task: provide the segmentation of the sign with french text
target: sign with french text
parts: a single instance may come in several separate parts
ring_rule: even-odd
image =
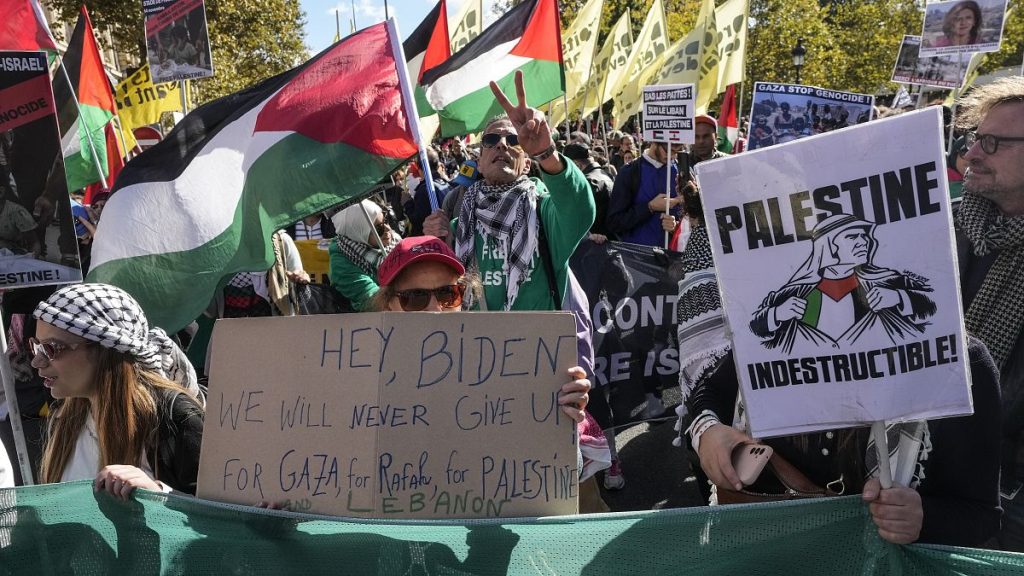
[[[741,390],[753,436],[766,437],[870,424],[876,421],[904,421],[972,414],[968,366],[943,148],[941,110],[931,108],[760,151],[698,164],[697,169],[724,308],[731,333]]]
[[[921,36],[920,56],[927,57],[943,54],[964,54],[964,66],[970,58],[970,53],[979,52],[993,52],[999,50],[1007,12],[1007,0],[947,0],[949,1],[928,2],[924,8],[925,14]]]
[[[378,313],[219,320],[214,327],[210,382],[197,494],[208,499],[250,505],[260,501],[281,502],[290,510],[344,516],[383,518],[470,518],[560,515],[577,513],[578,471],[576,425],[557,407],[558,394],[576,360],[575,322],[569,313]]]
[[[694,144],[694,109],[695,103],[694,84],[652,85],[643,87],[643,137],[645,141],[654,141],[678,144]]]
[[[892,81],[898,83],[924,85],[948,88],[957,88],[962,84],[967,64],[967,59],[962,60],[956,55],[941,55],[930,57],[919,57],[921,36],[905,35],[893,70]]]

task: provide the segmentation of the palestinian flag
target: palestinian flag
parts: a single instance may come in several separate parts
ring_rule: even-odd
[[[87,10],[82,6],[80,15],[71,37],[61,65],[65,71],[58,70],[53,80],[53,89],[57,110],[69,190],[76,190],[105,179],[108,174],[107,169],[105,126],[113,118],[116,108],[109,81],[106,76]]]
[[[427,117],[435,114],[426,97],[420,82],[424,72],[433,69],[451,56],[447,21],[446,0],[441,0],[405,41],[402,46],[406,57],[410,79],[415,83],[415,97],[419,117]]]
[[[37,0],[0,0],[0,14],[4,15],[0,21],[0,49],[16,51],[31,51],[48,50],[57,51],[56,45],[40,6]]]
[[[523,71],[528,85],[528,104],[535,107],[548,102],[564,93],[565,84],[562,61],[562,50],[556,0],[527,0],[508,11],[505,15],[445,62],[424,73],[421,79],[429,102],[440,115],[443,137],[481,131],[488,120],[503,112],[489,88],[488,81],[494,81],[508,94],[515,94],[514,75],[517,70]]]
[[[170,331],[178,330],[200,315],[219,288],[236,272],[269,270],[275,258],[269,238],[273,232],[307,215],[362,198],[381,179],[418,152],[410,126],[411,103],[403,99],[403,88],[410,90],[397,36],[391,24],[383,23],[365,29],[336,43],[303,65],[250,88],[203,105],[184,118],[162,141],[130,161],[120,174],[111,201],[106,205],[92,252],[93,267],[87,280],[118,285],[138,299],[152,322]]]
[[[720,109],[718,121],[718,150],[728,153],[732,152],[734,144],[738,136],[738,127],[735,89],[735,84],[731,84],[726,89]]]

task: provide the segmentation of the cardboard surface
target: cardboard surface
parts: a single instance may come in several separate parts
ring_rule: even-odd
[[[741,390],[754,436],[772,436],[862,425],[877,421],[905,421],[972,413],[968,367],[946,174],[943,160],[941,110],[931,108],[737,156],[701,163],[697,168],[722,299],[732,337]]]
[[[393,518],[455,518],[533,516],[577,513],[577,427],[554,404],[560,386],[569,380],[565,371],[576,364],[575,323],[568,313],[385,313],[219,320],[214,329],[210,385],[197,494],[202,498],[248,505],[261,501],[284,502],[290,510],[345,516]]]

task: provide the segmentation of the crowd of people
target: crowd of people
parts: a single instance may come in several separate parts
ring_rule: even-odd
[[[607,511],[595,481],[601,474],[606,490],[622,489],[625,483],[613,438],[607,439],[587,412],[593,371],[589,307],[568,263],[581,242],[619,241],[679,250],[694,272],[714,269],[694,165],[726,156],[713,115],[695,117],[695,142],[681,151],[614,130],[555,130],[538,109],[526,106],[523,76],[517,73],[517,105],[491,84],[505,114],[489,121],[473,145],[460,138],[444,141],[426,153],[427,164],[397,171],[367,199],[335,212],[307,216],[272,237],[276,264],[269,270],[234,274],[208,308],[209,317],[295,315],[295,294],[311,282],[293,244],[297,240],[329,240],[331,285],[354,311],[572,311],[577,320],[578,366],[566,366],[558,404],[581,430],[581,512]],[[682,425],[703,494],[713,503],[860,493],[882,539],[897,543],[926,542],[1024,551],[1024,289],[1024,78],[1012,76],[974,89],[962,100],[947,170],[958,176],[963,193],[954,217],[975,415],[901,425],[891,488],[878,479],[878,457],[866,429],[838,430],[774,439],[769,442],[795,473],[766,473],[745,486],[733,465],[734,450],[753,441],[744,428],[732,352],[720,317],[722,338],[702,368],[681,374],[685,402]],[[149,326],[145,314],[128,294],[113,286],[80,283],[51,291],[27,309],[3,320],[11,328],[12,360],[19,373],[53,397],[28,413],[46,414],[47,433],[34,457],[42,483],[94,478],[96,488],[127,499],[135,488],[194,493],[203,425],[205,362],[186,359],[181,346],[200,341],[194,330],[171,336]],[[659,389],[645,389],[649,416],[665,412]],[[686,306],[687,277],[680,284],[679,306]],[[666,446],[668,457],[686,457]],[[0,479],[13,486],[13,474]]]

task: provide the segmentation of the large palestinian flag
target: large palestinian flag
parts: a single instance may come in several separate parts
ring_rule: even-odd
[[[187,116],[165,139],[127,164],[105,209],[92,252],[93,268],[87,280],[119,285],[139,300],[153,323],[171,331],[181,328],[202,313],[215,293],[235,272],[268,270],[273,262],[270,234],[300,218],[338,204],[352,203],[369,192],[372,186],[417,152],[409,116],[410,104],[402,98],[402,85],[409,89],[397,37],[390,24],[382,23],[365,29],[340,41],[299,67],[243,91],[203,105]]]
[[[442,136],[461,135],[481,130],[488,120],[502,112],[487,84],[493,80],[508,94],[515,94],[514,75],[517,70],[522,70],[527,82],[528,105],[537,106],[550,101],[564,93],[565,83],[562,65],[562,49],[556,0],[528,0],[516,6],[448,60],[423,74],[421,81],[430,104],[440,114]]]
[[[40,6],[37,0],[0,0],[0,50],[36,51],[41,50],[57,50],[55,43]]]
[[[105,126],[114,116],[116,109],[109,81],[106,76],[87,9],[83,6],[62,61],[63,70],[58,70],[53,79],[53,89],[60,127],[68,190],[75,190],[105,179],[108,175],[106,151]]]

